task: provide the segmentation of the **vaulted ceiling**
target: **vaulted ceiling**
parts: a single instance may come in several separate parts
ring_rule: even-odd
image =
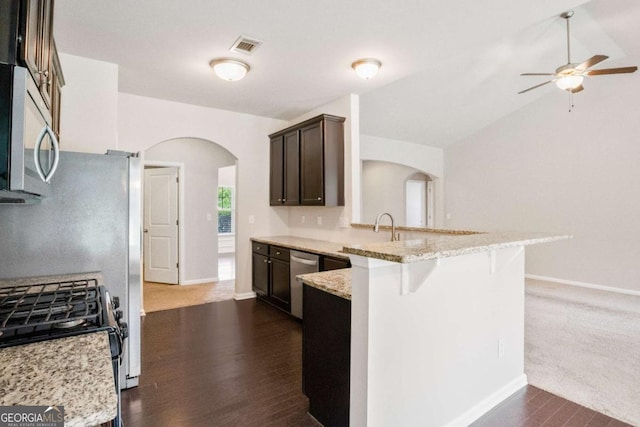
[[[455,2],[364,0],[327,0],[320,2],[297,0],[248,1],[162,0],[57,0],[54,30],[58,48],[61,52],[119,64],[119,91],[139,95],[288,120],[348,93],[360,94],[361,133],[443,147],[448,146],[543,96],[555,96],[565,106],[568,95],[551,85],[519,96],[516,92],[544,80],[518,76],[523,72],[550,72],[566,62],[565,22],[558,15],[569,8],[576,12],[572,22],[572,57],[578,62],[595,54],[606,54],[611,58],[601,67],[637,65],[640,51],[640,2],[633,0],[595,0],[588,2],[573,0],[459,0]],[[244,80],[231,83],[216,79],[207,63],[215,57],[234,57],[249,63],[252,69]],[[349,67],[354,60],[366,57],[376,57],[384,63],[377,77],[369,81],[360,80]],[[260,39],[264,43],[250,56],[228,51],[239,35]],[[632,84],[640,84],[638,75],[603,76],[585,82],[585,91],[593,84],[606,85],[608,79],[625,78]]]

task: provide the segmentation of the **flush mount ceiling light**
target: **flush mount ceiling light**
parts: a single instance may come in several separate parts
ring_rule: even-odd
[[[237,81],[242,79],[250,69],[249,65],[241,61],[229,58],[218,58],[213,60],[209,64],[217,76],[222,79],[228,81]]]
[[[368,80],[374,77],[377,73],[382,64],[379,60],[371,58],[364,58],[356,61],[352,63],[352,67],[358,76],[363,79]]]

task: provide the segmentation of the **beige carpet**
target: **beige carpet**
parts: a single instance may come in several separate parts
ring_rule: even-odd
[[[640,297],[527,279],[525,305],[525,370],[530,384],[633,425],[640,426]]]
[[[193,285],[183,285],[185,286],[148,282],[144,282],[143,287],[143,304],[145,312],[153,312],[207,303],[226,300],[233,299],[234,290],[235,284],[235,280],[226,280],[218,282]]]

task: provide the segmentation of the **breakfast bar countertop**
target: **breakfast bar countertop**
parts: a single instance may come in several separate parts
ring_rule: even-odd
[[[456,235],[450,234],[431,234],[423,238],[407,240],[378,242],[345,246],[342,251],[347,254],[353,254],[371,258],[375,258],[398,263],[409,263],[426,260],[456,256],[520,246],[551,242],[571,238],[571,235],[552,233],[528,232],[489,232],[485,233],[463,234]]]
[[[64,406],[65,420],[65,427],[98,425],[116,418],[118,397],[114,388],[115,381],[107,332],[96,332],[0,349],[0,406],[26,405],[43,406]]]
[[[349,259],[348,255],[342,252],[342,248],[346,245],[343,243],[339,243],[328,241],[306,238],[286,235],[288,236],[251,237],[251,241],[267,244],[280,246],[296,250],[310,252],[322,255],[330,256],[342,259]]]
[[[351,268],[341,269],[305,274],[297,276],[303,283],[345,299],[351,300]]]

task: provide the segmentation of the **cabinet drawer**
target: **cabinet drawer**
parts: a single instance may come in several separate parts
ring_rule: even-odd
[[[268,256],[269,254],[269,245],[267,244],[256,242],[252,242],[252,252],[257,253]]]
[[[290,256],[289,249],[287,249],[280,247],[275,246],[271,246],[269,250],[269,253],[270,257],[284,261],[289,262],[290,260]]]

